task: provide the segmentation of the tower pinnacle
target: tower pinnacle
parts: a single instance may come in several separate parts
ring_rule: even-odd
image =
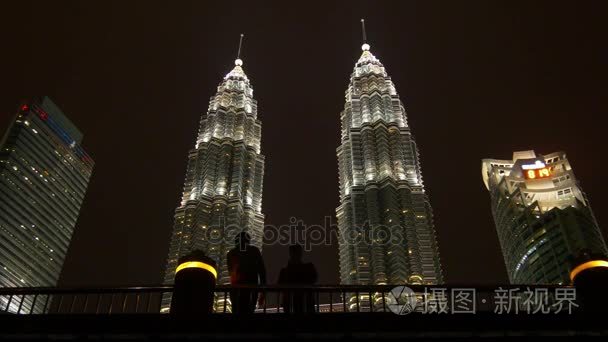
[[[363,43],[362,47],[361,47],[363,51],[368,51],[370,50],[370,46],[367,42],[366,32],[365,27],[365,23],[364,19],[361,19]]]
[[[239,66],[243,65],[243,61],[240,58],[241,49],[243,40],[244,34],[241,33],[240,36],[239,45],[237,54],[237,58],[235,61],[235,65]]]

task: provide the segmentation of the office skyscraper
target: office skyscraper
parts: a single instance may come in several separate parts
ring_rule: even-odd
[[[344,109],[341,113],[341,144],[338,148],[340,205],[337,209],[339,236],[340,277],[342,284],[437,284],[443,281],[432,211],[427,194],[424,189],[417,147],[407,122],[406,113],[394,85],[380,61],[370,51],[370,47],[366,42],[362,47],[363,52],[355,66],[345,95],[346,101]]]
[[[264,156],[260,154],[261,134],[261,123],[257,116],[257,102],[253,97],[253,90],[249,80],[242,68],[243,61],[237,58],[233,69],[225,77],[218,87],[217,92],[210,100],[208,111],[201,119],[198,136],[195,147],[188,155],[188,163],[183,193],[180,205],[175,212],[175,221],[171,240],[164,281],[167,285],[173,282],[178,258],[196,249],[202,250],[210,257],[214,259],[218,267],[217,284],[229,284],[230,279],[227,268],[226,257],[229,250],[234,247],[234,236],[243,229],[252,236],[252,245],[261,248],[262,242],[264,216],[261,211],[262,205],[262,188],[264,169]],[[167,311],[170,303],[166,297],[163,306],[163,311]]]
[[[20,287],[55,286],[57,282],[94,166],[93,162],[81,146],[82,134],[49,98],[45,97],[23,105],[2,141],[0,155],[0,287]]]
[[[577,265],[575,261],[585,254],[607,256],[607,249],[588,201],[576,179],[565,153],[559,152],[539,156],[533,151],[522,151],[513,153],[513,160],[483,159],[482,164],[482,178],[490,194],[493,214],[497,231],[510,281],[515,284],[568,284],[570,280],[570,271]]]

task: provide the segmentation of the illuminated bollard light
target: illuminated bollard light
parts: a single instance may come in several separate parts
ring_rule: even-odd
[[[180,315],[206,314],[211,313],[213,309],[214,293],[217,277],[217,270],[215,262],[201,251],[197,250],[180,258],[178,262],[178,266],[176,270],[170,313]]]
[[[581,305],[581,309],[585,312],[596,312],[600,311],[604,312],[608,307],[608,293],[606,289],[608,286],[608,258],[602,256],[595,258],[589,258],[585,260],[577,262],[575,267],[573,267],[570,273],[571,280],[577,291],[577,300]]]

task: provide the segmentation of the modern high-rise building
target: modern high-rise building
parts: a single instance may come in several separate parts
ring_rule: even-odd
[[[0,152],[0,287],[24,287],[55,286],[57,282],[79,214],[93,169],[94,163],[81,146],[83,135],[52,101],[47,96],[22,105],[1,143]]]
[[[345,95],[346,101],[341,117],[341,144],[338,148],[340,205],[337,209],[339,237],[340,278],[342,284],[435,284],[443,282],[442,273],[431,206],[423,185],[418,149],[407,121],[405,110],[394,85],[380,61],[370,51],[370,46],[364,42],[362,55],[356,63]]]
[[[522,151],[513,153],[513,160],[483,159],[482,164],[482,178],[490,193],[492,210],[501,247],[510,281],[515,284],[570,284],[570,272],[584,254],[608,256],[607,248],[588,201],[574,175],[571,165],[562,151],[540,156],[533,151]]]
[[[261,248],[262,243],[264,216],[262,212],[262,191],[264,168],[264,156],[260,153],[261,137],[261,123],[258,117],[257,102],[253,97],[253,90],[249,80],[242,68],[242,60],[237,58],[233,69],[225,77],[218,87],[215,96],[211,97],[207,113],[201,118],[198,136],[194,149],[190,151],[184,187],[181,202],[175,213],[175,220],[166,267],[164,283],[169,284],[173,283],[178,258],[194,250],[202,250],[210,257],[214,259],[218,267],[217,284],[229,284],[230,279],[227,268],[227,253],[234,245],[234,236],[241,231],[247,231],[251,236],[253,245]],[[170,300],[165,298],[162,311],[168,311]]]

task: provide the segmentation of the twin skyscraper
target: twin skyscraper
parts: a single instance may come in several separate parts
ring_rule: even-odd
[[[392,284],[407,283],[430,284],[443,282],[431,207],[423,185],[417,147],[408,125],[405,111],[394,85],[380,61],[371,53],[369,44],[364,42],[361,56],[355,65],[346,94],[346,101],[341,116],[341,143],[338,150],[340,204],[337,209],[339,235],[340,277],[343,284]],[[251,233],[253,245],[262,247],[264,220],[262,210],[262,189],[264,169],[264,157],[261,153],[261,126],[251,84],[243,69],[243,62],[238,55],[234,67],[224,78],[210,102],[208,110],[201,120],[195,147],[190,153],[181,203],[176,212],[165,275],[165,283],[172,283],[179,257],[201,248],[218,263],[218,284],[229,284],[226,255],[233,246],[233,237],[242,230]]]

